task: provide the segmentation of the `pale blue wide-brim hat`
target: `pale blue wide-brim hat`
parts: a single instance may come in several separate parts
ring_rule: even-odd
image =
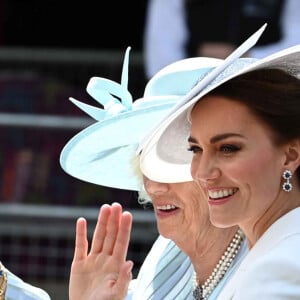
[[[137,172],[134,162],[138,145],[141,140],[165,115],[178,101],[191,90],[198,80],[222,62],[222,60],[211,58],[189,58],[172,64],[159,71],[147,84],[142,98],[134,101],[127,88],[128,84],[128,65],[130,48],[128,48],[125,55],[121,80],[121,84],[104,78],[92,77],[87,86],[87,91],[99,104],[98,108],[70,98],[72,102],[94,119],[95,123],[78,133],[66,144],[61,153],[60,160],[61,166],[65,172],[81,180],[95,184],[115,188],[138,191],[142,190],[142,182],[141,173]]]
[[[194,105],[203,97],[208,93],[222,84],[238,76],[254,70],[272,68],[284,70],[296,77],[300,77],[300,44],[283,50],[262,59],[240,58],[241,49],[252,47],[257,38],[261,33],[262,28],[252,36],[217,67],[198,82],[188,95],[182,98],[166,115],[147,135],[140,143],[137,153],[140,153],[140,168],[144,175],[155,181],[169,183],[191,181],[190,167],[192,159],[192,152],[187,150],[191,124],[189,118],[190,113]]]

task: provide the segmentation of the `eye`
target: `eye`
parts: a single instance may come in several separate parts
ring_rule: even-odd
[[[188,151],[192,151],[190,152],[197,153],[202,152],[202,148],[198,146],[194,145],[192,145],[186,150]]]
[[[222,145],[220,148],[220,151],[226,154],[228,154],[236,152],[240,150],[241,148],[238,146],[230,144],[224,144],[226,145]]]

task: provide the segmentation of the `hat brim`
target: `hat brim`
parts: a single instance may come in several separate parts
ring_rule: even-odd
[[[195,82],[207,74],[216,66],[220,64],[223,60],[212,58],[200,58],[188,58],[170,65],[162,69],[147,83],[143,97],[134,101],[125,111],[103,110],[71,98],[72,102],[98,122],[80,132],[67,143],[61,152],[60,163],[65,172],[74,177],[91,183],[114,188],[139,191],[143,188],[142,177],[136,150],[140,142],[153,127],[157,125],[171,108],[194,86]],[[101,101],[99,94],[102,90],[99,84],[95,85],[94,81],[99,79],[93,79],[94,97]],[[102,77],[99,82],[103,83]]]
[[[129,111],[109,119],[91,125],[77,134],[66,144],[61,153],[60,158],[60,163],[63,169],[69,174],[81,180],[92,183],[109,187],[137,191],[141,189],[142,179],[133,166],[133,160],[136,155],[136,151],[138,144],[143,136],[151,129],[153,125],[159,122],[166,113],[174,104],[174,98],[161,104],[153,105],[150,107],[141,108],[137,107],[134,111]]]
[[[300,71],[300,44],[281,51],[262,59],[256,61],[241,58],[236,60],[226,68],[211,82],[207,85],[196,95],[190,99],[184,99],[176,104],[176,110],[172,110],[172,113],[168,114],[156,128],[149,134],[147,139],[143,141],[143,145],[138,147],[142,148],[140,160],[140,166],[143,173],[152,180],[169,183],[182,182],[192,180],[190,172],[190,165],[192,158],[192,153],[187,151],[188,145],[187,140],[190,133],[190,125],[187,118],[188,111],[191,110],[197,101],[208,93],[222,84],[238,76],[254,70],[269,68],[273,68],[285,70],[294,76],[299,77]]]

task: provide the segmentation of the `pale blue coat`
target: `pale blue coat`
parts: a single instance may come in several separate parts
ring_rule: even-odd
[[[192,294],[194,288],[193,283],[194,269],[189,258],[176,246],[174,242],[161,236],[159,236],[145,260],[136,279],[131,282],[126,300],[180,300],[188,300],[193,299]],[[248,250],[246,242],[244,241],[240,250],[233,263],[222,280],[217,286],[209,298],[209,300],[215,300],[228,280],[233,274],[246,254]]]

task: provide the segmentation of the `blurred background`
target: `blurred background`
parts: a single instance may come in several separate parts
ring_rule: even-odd
[[[73,253],[76,217],[83,216],[88,219],[90,227],[90,237],[96,221],[100,204],[118,201],[134,213],[134,222],[129,257],[135,261],[135,274],[157,234],[152,210],[146,211],[139,206],[134,192],[106,188],[83,182],[64,173],[59,164],[59,155],[62,148],[69,139],[87,125],[91,124],[91,120],[67,99],[71,96],[94,105],[94,101],[85,91],[87,83],[92,76],[99,76],[120,82],[123,59],[127,47],[131,46],[129,77],[129,89],[136,99],[142,95],[145,82],[141,51],[146,1],[113,2],[105,1],[96,4],[92,1],[34,1],[0,0],[0,211],[0,259],[7,268],[27,282],[45,289],[53,299],[69,299],[67,295],[69,271]]]
[[[266,22],[272,24],[266,32],[264,40],[247,55],[259,57],[284,47],[299,43],[299,0],[279,0],[224,0],[220,9],[220,1],[174,0],[102,1],[98,3],[94,1],[72,1],[0,0],[0,243],[0,259],[8,269],[26,281],[45,289],[53,299],[67,299],[68,278],[73,252],[76,218],[82,215],[88,219],[90,236],[95,223],[100,205],[117,201],[135,214],[129,256],[135,263],[134,275],[136,275],[141,264],[157,235],[154,215],[151,209],[146,210],[138,205],[136,192],[107,188],[83,182],[64,173],[59,164],[59,154],[66,142],[83,128],[92,123],[91,119],[68,101],[69,96],[95,105],[85,89],[90,77],[98,76],[120,82],[122,66],[125,51],[128,46],[132,47],[129,66],[129,90],[135,99],[141,97],[147,80],[158,70],[172,61],[194,55],[208,55],[215,52],[216,48],[207,48],[211,43],[220,42],[220,57],[225,57],[242,41]],[[227,26],[230,37],[225,34]]]

